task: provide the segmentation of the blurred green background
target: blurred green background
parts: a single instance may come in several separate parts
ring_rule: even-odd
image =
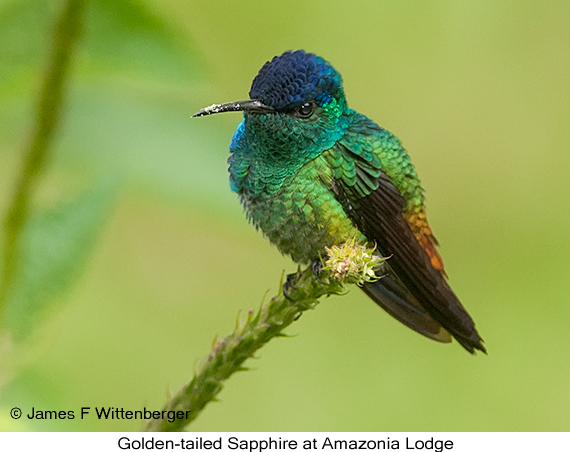
[[[10,420],[9,408],[80,411],[82,406],[160,409],[168,396],[189,380],[215,337],[231,333],[237,313],[258,307],[266,292],[275,293],[283,269],[290,273],[296,267],[249,226],[227,181],[228,144],[241,116],[235,113],[192,120],[189,116],[205,105],[247,98],[251,81],[265,61],[285,50],[302,48],[326,57],[342,74],[349,104],[403,139],[427,190],[429,220],[439,240],[452,286],[475,319],[490,355],[469,356],[460,346],[435,344],[400,325],[354,288],[347,296],[327,299],[290,329],[293,338],[277,340],[262,349],[251,371],[232,376],[217,402],[208,406],[191,428],[200,431],[391,431],[568,430],[570,426],[570,239],[568,234],[570,181],[570,1],[537,2],[528,0],[338,1],[241,2],[164,0],[92,0],[88,6],[84,34],[75,54],[63,122],[34,200],[35,215],[67,209],[76,213],[47,218],[71,218],[51,242],[56,255],[75,234],[86,240],[65,273],[73,284],[55,282],[49,274],[26,296],[36,301],[14,317],[15,339],[1,354],[0,430],[140,430],[140,421],[61,420],[53,421]],[[62,3],[45,0],[0,0],[0,209],[7,209],[30,129],[54,20]],[[46,268],[40,258],[30,278]],[[102,227],[90,231],[78,225],[94,223]]]

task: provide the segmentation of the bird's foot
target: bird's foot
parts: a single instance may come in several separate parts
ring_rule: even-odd
[[[295,301],[292,297],[292,293],[296,290],[296,285],[301,275],[300,268],[299,271],[295,273],[288,274],[285,281],[282,286],[282,292],[285,298],[291,301]],[[310,267],[317,281],[323,285],[327,283],[320,278],[323,274],[323,263],[319,258],[311,262]]]
[[[326,284],[327,283],[323,281],[320,276],[323,274],[323,265],[322,260],[318,259],[311,262],[311,268],[313,272],[313,273],[318,282],[322,284]]]
[[[288,274],[285,281],[282,286],[282,292],[285,298],[289,300],[290,301],[294,301],[294,300],[290,295],[291,292],[295,290],[295,284],[297,281],[298,277],[298,273],[291,273],[293,274]]]

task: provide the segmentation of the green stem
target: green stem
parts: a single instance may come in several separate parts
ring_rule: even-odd
[[[19,177],[5,218],[4,233],[3,273],[0,285],[0,324],[1,324],[7,300],[19,270],[19,242],[29,212],[31,199],[39,178],[45,166],[50,147],[60,119],[65,89],[69,71],[71,57],[80,34],[86,0],[67,0],[62,7],[53,35],[51,53],[42,84],[33,131],[29,145],[25,151]]]
[[[339,294],[342,290],[342,284],[335,280],[325,284],[318,282],[311,268],[295,274],[286,298],[282,293],[263,303],[256,316],[251,310],[245,322],[239,322],[234,332],[222,340],[217,341],[209,355],[199,367],[190,383],[180,389],[163,407],[162,411],[190,411],[187,417],[170,422],[166,419],[152,419],[145,426],[144,431],[180,431],[193,421],[207,404],[212,401],[223,388],[223,383],[234,373],[241,370],[246,370],[243,366],[244,362],[271,339],[284,336],[283,330],[300,317],[303,312],[317,306],[322,295]]]

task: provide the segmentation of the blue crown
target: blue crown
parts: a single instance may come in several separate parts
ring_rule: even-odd
[[[335,95],[339,90],[342,84],[342,79],[339,73],[327,62],[322,58],[302,50],[294,51],[288,51],[266,63],[253,80],[249,98],[255,99],[278,110],[296,108],[311,99],[323,100]]]

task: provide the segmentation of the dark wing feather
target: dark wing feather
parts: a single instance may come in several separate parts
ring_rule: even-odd
[[[374,301],[407,326],[428,337],[447,343],[449,338],[445,330],[452,334],[464,348],[473,353],[475,349],[485,350],[471,318],[459,301],[445,280],[441,272],[432,266],[428,255],[417,240],[403,215],[405,200],[386,174],[382,172],[372,180],[365,162],[352,154],[356,167],[356,183],[349,187],[342,179],[333,179],[333,189],[337,197],[353,221],[369,240],[375,242],[383,255],[391,258],[387,261],[391,270],[388,274],[375,283],[366,285],[363,289]]]
[[[387,312],[406,326],[427,337],[437,341],[446,343],[451,342],[451,336],[448,331],[443,328],[440,323],[433,319],[421,305],[402,284],[397,282],[397,277],[387,274],[374,283],[363,285],[362,289],[367,295]]]

